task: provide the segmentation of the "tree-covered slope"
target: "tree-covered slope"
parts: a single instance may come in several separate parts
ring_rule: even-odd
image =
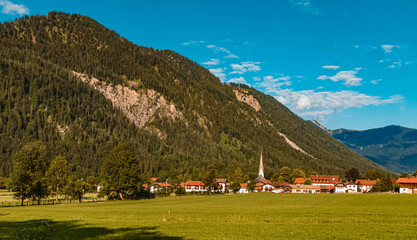
[[[9,176],[11,169],[11,156],[28,141],[39,140],[46,142],[52,155],[63,154],[69,160],[72,170],[81,176],[96,175],[104,159],[118,142],[127,142],[133,145],[142,160],[141,172],[162,178],[171,177],[180,180],[201,178],[208,164],[215,163],[220,175],[229,176],[238,166],[248,173],[256,173],[259,156],[263,150],[267,177],[283,166],[324,173],[340,174],[354,166],[364,172],[372,167],[382,172],[386,170],[354,152],[298,117],[272,97],[245,86],[223,84],[205,68],[174,52],[167,50],[158,50],[137,46],[88,17],[54,12],[47,15],[27,17],[0,25],[0,175]]]

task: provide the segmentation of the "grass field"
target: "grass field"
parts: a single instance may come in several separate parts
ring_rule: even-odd
[[[121,201],[98,203],[0,208],[0,238],[13,239],[17,228],[28,226],[35,219],[48,221],[56,232],[53,239],[185,239],[350,239],[417,239],[417,195],[381,194],[260,194],[235,195],[203,196],[163,198],[158,199],[120,202]]]

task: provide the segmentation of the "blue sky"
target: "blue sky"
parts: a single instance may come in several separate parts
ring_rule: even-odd
[[[0,0],[0,21],[12,20],[25,14],[46,14],[53,10],[87,15],[139,45],[162,49],[171,49],[206,67],[224,82],[237,82],[244,83],[273,96],[304,119],[316,119],[328,128],[369,129],[393,124],[417,128],[417,96],[416,92],[417,70],[417,32],[415,27],[417,22],[417,1],[359,0],[241,0],[237,1],[227,0],[142,0],[118,2],[110,1],[42,1]]]

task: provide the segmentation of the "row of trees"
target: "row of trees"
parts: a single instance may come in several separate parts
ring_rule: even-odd
[[[64,157],[58,156],[51,160],[49,159],[47,149],[45,145],[38,141],[36,142],[31,142],[22,147],[14,156],[13,163],[13,171],[9,183],[8,182],[9,188],[15,190],[15,198],[20,199],[23,206],[25,199],[30,199],[39,203],[41,199],[45,198],[54,192],[57,201],[60,194],[65,194],[67,197],[74,198],[81,200],[84,189],[88,189],[88,185],[81,180],[72,175],[69,174],[68,163]]]
[[[28,143],[15,154],[13,160],[13,171],[9,183],[9,187],[15,191],[15,197],[21,200],[22,206],[25,199],[29,199],[33,201],[39,201],[54,192],[56,200],[62,195],[80,200],[84,191],[89,188],[88,184],[72,175],[70,173],[67,160],[61,156],[57,156],[50,160],[46,146],[42,143],[38,141]],[[149,177],[141,173],[142,162],[136,155],[132,146],[128,144],[122,143],[113,148],[111,152],[104,162],[100,175],[100,181],[102,188],[101,195],[107,195],[111,198],[128,199],[150,198],[152,196],[148,190],[143,187],[144,184],[151,184]],[[377,184],[372,190],[378,192],[391,191],[394,187],[389,175],[382,174],[371,168],[366,174],[366,178],[372,180],[379,180]],[[286,182],[293,183],[296,178],[306,178],[305,173],[299,169],[292,169],[288,167],[282,167],[279,172],[274,174],[270,180],[274,182]],[[238,167],[233,174],[229,178],[232,183],[230,187],[236,193],[240,188],[240,183],[248,182],[247,190],[253,190],[255,186],[254,176],[245,175],[243,171]],[[217,170],[214,164],[210,164],[206,169],[203,181],[208,188],[208,193],[210,193],[218,188],[216,180]],[[347,171],[345,176],[348,181],[352,180],[361,179],[358,169],[352,169]],[[400,177],[408,177],[408,173],[402,173]],[[5,181],[3,177],[0,181],[1,186]],[[181,189],[176,189],[175,192],[181,193]],[[304,184],[311,184],[308,180]],[[417,176],[417,171],[412,174]],[[310,174],[318,174],[314,172]]]

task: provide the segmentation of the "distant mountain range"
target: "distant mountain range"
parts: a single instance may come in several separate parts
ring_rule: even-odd
[[[316,121],[311,121],[309,122],[329,135],[340,141],[353,150],[371,160],[396,172],[414,172],[417,168],[417,129],[405,128],[405,127],[393,125],[385,127],[361,131],[343,129],[331,130],[326,128]]]

